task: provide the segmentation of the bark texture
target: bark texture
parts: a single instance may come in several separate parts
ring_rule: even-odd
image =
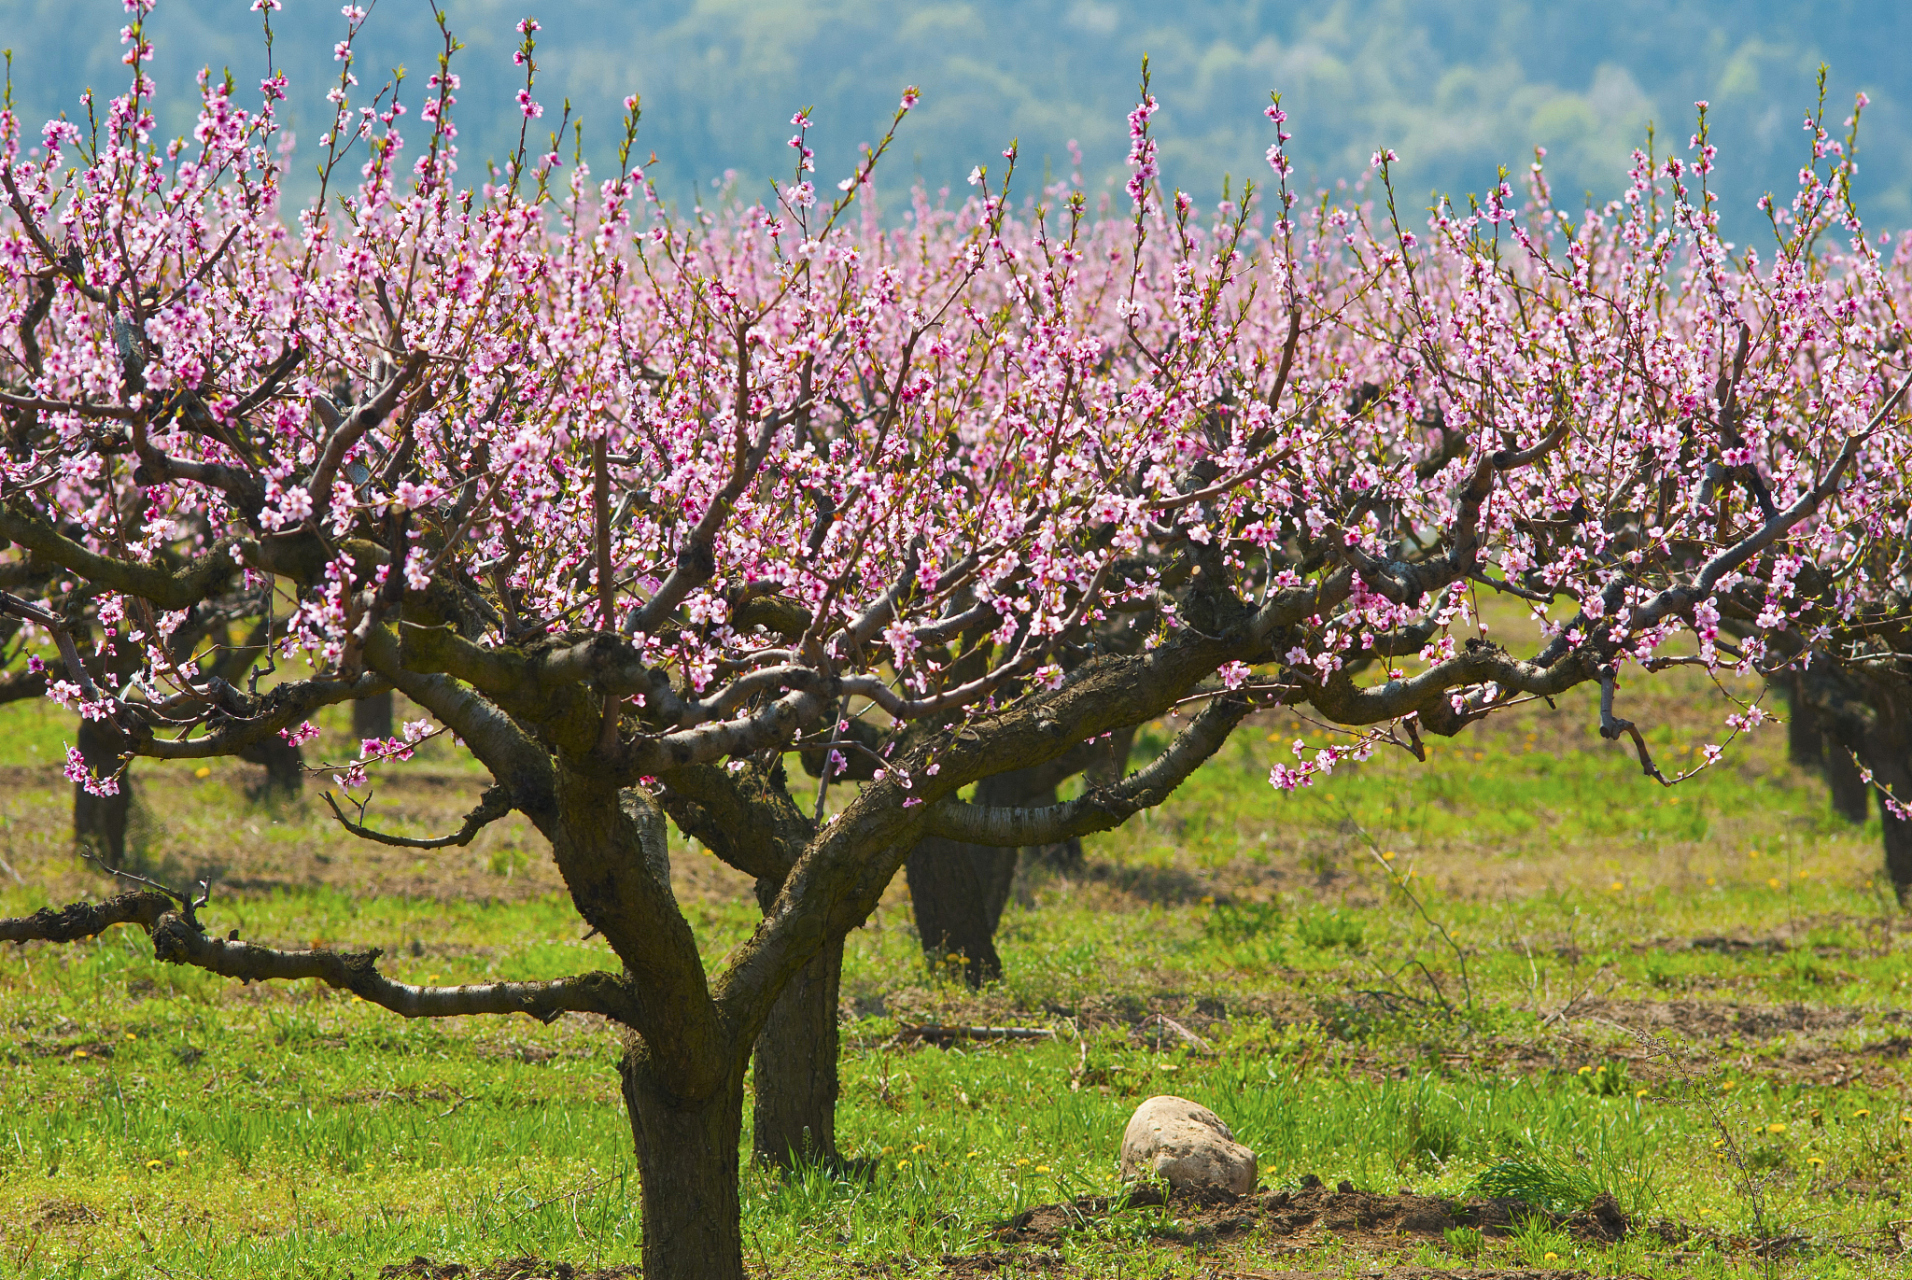
[[[975,988],[1002,977],[1002,963],[992,941],[1013,880],[1018,854],[1017,848],[988,847],[933,836],[919,842],[912,850],[905,867],[914,917],[926,960],[933,966],[960,965],[967,985]]]
[[[1893,814],[1889,806],[1880,804],[1886,869],[1900,903],[1905,906],[1912,897],[1912,824]],[[1898,751],[1880,753],[1870,764],[1877,780],[1901,799],[1912,799],[1912,758],[1902,746]]]
[[[1800,767],[1819,769],[1826,765],[1824,734],[1820,721],[1809,699],[1802,695],[1799,675],[1794,673],[1776,684],[1788,703],[1787,738],[1789,760]]]
[[[389,739],[394,735],[394,700],[391,691],[359,699],[352,703],[353,736],[358,739],[374,738]]]
[[[1017,847],[979,844],[938,836],[925,837],[911,852],[905,867],[915,921],[926,959],[931,966],[960,965],[967,985],[976,988],[1002,977],[1002,963],[993,941],[1015,879],[1018,862],[1037,863],[1064,874],[1080,871],[1084,860],[1080,836]],[[1000,773],[977,782],[975,804],[1012,809],[1042,809],[1057,805],[1059,783],[1078,772],[1087,774],[1091,785],[1109,785],[1121,779],[1136,730],[1132,727],[1112,733],[1110,742],[1087,744],[1048,764]]]
[[[841,1161],[835,1137],[835,1108],[839,1092],[839,1041],[838,1012],[843,946],[840,938],[818,952],[780,994],[756,1042],[753,1084],[753,1156],[759,1163],[781,1167],[809,1164],[835,1165]]]
[[[661,1084],[646,1045],[630,1035],[621,1064],[622,1090],[631,1120],[641,1182],[642,1272],[653,1280],[742,1280],[739,1153],[743,1084],[742,1059],[714,1094],[694,1100],[679,1098]]]
[[[1832,810],[1855,825],[1864,823],[1868,815],[1869,789],[1854,761],[1853,750],[1862,749],[1863,743],[1849,744],[1836,735],[1827,735],[1824,753],[1826,775]]]

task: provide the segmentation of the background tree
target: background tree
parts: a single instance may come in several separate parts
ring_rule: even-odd
[[[1685,632],[1712,666],[1724,596],[1774,602],[1808,562],[1834,580],[1885,532],[1870,521],[1906,476],[1902,376],[1872,324],[1884,266],[1858,233],[1842,255],[1783,248],[1772,267],[1728,258],[1708,211],[1704,133],[1694,163],[1638,161],[1629,200],[1573,220],[1503,189],[1463,217],[1444,206],[1416,233],[1364,206],[1295,207],[1277,102],[1270,221],[1254,227],[1249,194],[1208,214],[1158,190],[1147,81],[1131,120],[1130,214],[1098,221],[1066,184],[1016,214],[1005,195],[1015,153],[954,211],[920,197],[903,227],[885,231],[866,187],[887,135],[824,202],[800,112],[774,204],[670,219],[632,163],[633,100],[615,176],[595,182],[573,150],[533,148],[535,23],[521,24],[523,143],[478,191],[456,186],[451,36],[417,113],[427,137],[408,153],[391,86],[356,104],[349,34],[316,199],[287,226],[278,211],[273,78],[256,112],[210,76],[192,140],[153,138],[141,11],[135,6],[131,89],[108,104],[98,134],[50,123],[39,156],[7,150],[5,463],[0,528],[34,593],[4,598],[57,698],[117,737],[120,755],[193,760],[308,739],[317,709],[396,690],[429,712],[341,771],[349,793],[433,734],[453,734],[494,779],[459,831],[430,842],[381,834],[366,808],[340,820],[358,836],[410,847],[457,843],[514,809],[545,834],[578,913],[608,947],[607,968],[554,980],[420,988],[380,974],[377,951],[276,948],[217,930],[206,897],[152,889],[0,923],[0,939],[70,941],[123,922],[146,928],[158,958],[245,980],[314,979],[406,1016],[592,1012],[616,1024],[640,1175],[647,1277],[741,1276],[738,1161],[746,1068],[792,1026],[828,1036],[833,955],[923,839],[1018,847],[1080,839],[1164,799],[1258,706],[1302,705],[1349,737],[1271,776],[1279,788],[1589,681],[1602,687],[1601,732],[1629,739],[1661,782],[1640,731],[1615,713],[1616,689]],[[664,813],[758,883],[764,918],[747,941],[708,966],[672,893]],[[981,804],[961,792],[1170,716],[1169,745],[1134,773],[1052,806]],[[175,659],[168,642],[201,608],[268,587],[297,601],[242,686]],[[1531,601],[1547,634],[1526,657],[1494,642],[1471,603],[1480,585]],[[1849,221],[1844,163],[1821,153],[1789,215],[1815,236]],[[831,1083],[814,1074],[768,1104],[786,1151],[815,1152]],[[101,683],[67,620],[74,591],[93,597],[127,673]],[[820,749],[825,783],[807,809],[792,792],[784,757]],[[1757,664],[1778,619],[1755,621],[1738,661]],[[75,780],[98,793],[113,779],[73,758]]]

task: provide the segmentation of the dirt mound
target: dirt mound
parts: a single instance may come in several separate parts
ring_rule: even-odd
[[[636,1280],[642,1274],[635,1266],[619,1266],[603,1269],[580,1268],[562,1261],[548,1261],[530,1257],[502,1259],[474,1268],[456,1262],[440,1264],[422,1256],[415,1256],[409,1262],[385,1266],[379,1273],[380,1280]]]
[[[1586,1208],[1572,1215],[1551,1213],[1519,1199],[1472,1197],[1463,1201],[1402,1191],[1391,1195],[1357,1190],[1349,1182],[1332,1189],[1309,1175],[1299,1188],[1237,1198],[1213,1191],[1165,1196],[1159,1189],[1143,1187],[1118,1198],[1090,1197],[1032,1208],[1003,1223],[995,1232],[998,1243],[1050,1247],[1109,1214],[1161,1207],[1163,1222],[1152,1234],[1165,1239],[1204,1245],[1225,1242],[1258,1231],[1267,1236],[1331,1235],[1348,1245],[1384,1248],[1397,1244],[1402,1236],[1438,1237],[1455,1228],[1472,1228],[1487,1236],[1508,1236],[1534,1216],[1578,1238],[1600,1243],[1617,1242],[1634,1227],[1613,1196],[1603,1193]],[[965,1259],[971,1270],[988,1269]]]

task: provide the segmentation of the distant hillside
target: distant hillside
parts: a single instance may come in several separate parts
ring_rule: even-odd
[[[1740,236],[1756,230],[1752,201],[1762,189],[1788,190],[1802,157],[1801,122],[1820,62],[1831,64],[1829,118],[1843,120],[1857,88],[1872,97],[1861,142],[1863,206],[1875,226],[1912,225],[1912,5],[1883,0],[1607,0],[1600,4],[1502,0],[1328,0],[1322,3],[1192,0],[1173,6],[1132,0],[565,0],[451,0],[452,23],[467,47],[459,56],[466,173],[509,151],[517,133],[512,24],[528,10],[543,23],[540,91],[550,127],[567,95],[585,120],[587,152],[602,156],[627,92],[644,95],[643,150],[655,149],[664,185],[680,199],[734,169],[748,195],[788,167],[787,122],[794,108],[815,105],[819,156],[827,177],[880,130],[905,83],[920,84],[924,101],[906,130],[888,180],[951,184],[1017,136],[1034,175],[1066,172],[1069,140],[1079,140],[1091,184],[1119,172],[1126,145],[1123,121],[1145,50],[1154,68],[1166,177],[1206,198],[1219,194],[1224,174],[1260,177],[1270,129],[1259,114],[1270,88],[1284,90],[1303,173],[1323,181],[1354,174],[1383,142],[1401,153],[1405,195],[1481,190],[1502,162],[1519,172],[1542,143],[1558,193],[1610,192],[1650,119],[1664,144],[1686,145],[1696,98],[1711,100],[1729,225]],[[120,0],[0,0],[0,32],[15,51],[14,94],[30,127],[92,85],[104,91],[120,84]],[[165,0],[154,22],[170,129],[183,129],[192,73],[208,63],[255,82],[265,63],[250,0]],[[332,0],[287,0],[277,19],[277,59],[293,73],[300,136],[315,139],[342,19]],[[415,102],[435,58],[436,36],[425,0],[382,0],[370,20],[360,78],[403,62]]]

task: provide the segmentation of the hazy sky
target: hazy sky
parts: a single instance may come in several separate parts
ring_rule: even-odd
[[[787,169],[790,113],[812,105],[823,178],[848,169],[858,143],[877,137],[906,83],[924,90],[880,186],[951,184],[1018,138],[1032,177],[1066,173],[1074,139],[1092,187],[1120,172],[1140,59],[1151,55],[1166,179],[1210,199],[1229,181],[1265,175],[1267,92],[1283,90],[1303,176],[1324,182],[1357,173],[1377,145],[1400,152],[1402,193],[1419,206],[1436,190],[1460,196],[1489,186],[1500,163],[1520,173],[1542,143],[1559,194],[1612,193],[1651,120],[1662,148],[1687,146],[1696,98],[1711,101],[1728,227],[1741,236],[1758,231],[1753,199],[1796,180],[1817,66],[1830,64],[1828,118],[1843,121],[1859,88],[1870,94],[1861,148],[1863,209],[1877,226],[1912,225],[1912,4],[1882,0],[1607,0],[1599,5],[1508,0],[1198,0],[1174,5],[1101,0],[928,0],[571,0],[563,4],[452,0],[446,8],[459,39],[461,145],[467,179],[516,143],[514,23],[528,12],[541,21],[540,127],[551,128],[568,96],[585,122],[586,153],[606,164],[624,95],[641,92],[646,110],[639,151],[656,151],[661,185],[679,200],[733,168],[747,197]],[[0,30],[14,51],[14,94],[30,131],[90,84],[105,93],[120,84],[121,0],[0,0]],[[192,78],[201,66],[228,67],[249,87],[266,66],[259,22],[246,0],[163,0],[153,23],[169,131],[188,127]],[[329,0],[284,0],[274,54],[295,80],[290,118],[301,140],[316,140],[344,18]],[[359,69],[365,92],[395,66],[407,67],[406,98],[418,102],[439,44],[427,0],[378,0],[366,30]],[[309,144],[296,173],[310,173]]]

